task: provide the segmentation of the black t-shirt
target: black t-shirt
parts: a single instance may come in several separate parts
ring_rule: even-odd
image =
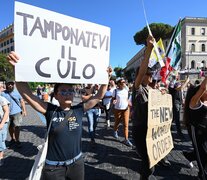
[[[190,120],[189,118],[190,123],[196,127],[201,127],[199,128],[206,129],[207,131],[207,106],[206,106],[203,104],[201,104],[201,106],[197,108],[193,109],[190,109],[189,116]]]
[[[134,87],[133,89],[132,96],[132,101],[133,113],[132,118],[133,126],[142,126],[143,128],[147,128],[148,112],[148,92],[149,86],[145,86],[141,85],[140,86],[136,91]]]
[[[169,90],[169,94],[171,94],[172,98],[173,105],[174,104],[182,104],[182,92],[175,89],[175,88],[170,87],[168,88]]]
[[[49,103],[48,102],[48,106],[47,111],[45,115],[47,123],[47,127],[48,126],[51,119],[52,119],[51,130],[50,128],[49,139],[48,150],[46,159],[53,161],[65,161],[73,158],[78,155],[81,151],[82,149],[81,145],[82,129],[82,120],[84,112],[83,108],[83,104],[79,104],[70,108],[74,111],[73,112],[70,117],[66,121],[64,118],[67,114],[70,111],[65,111],[59,107],[57,109],[57,106]],[[56,112],[53,114],[54,110]]]

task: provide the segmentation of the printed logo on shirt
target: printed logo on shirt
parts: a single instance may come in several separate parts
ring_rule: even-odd
[[[78,126],[79,128],[79,124],[75,121],[77,120],[75,116],[71,117],[69,117],[68,120],[68,127],[69,131],[71,131],[77,129]]]
[[[64,119],[64,117],[58,117],[60,118],[55,117],[51,120],[54,122],[62,122]]]
[[[68,121],[76,121],[76,117],[74,116],[75,117],[70,117],[69,116]]]

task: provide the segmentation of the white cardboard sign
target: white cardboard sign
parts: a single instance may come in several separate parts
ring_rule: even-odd
[[[106,71],[109,64],[110,40],[110,28],[108,27],[96,24],[47,10],[19,2],[15,2],[15,19],[14,23],[15,43],[15,51],[20,55],[20,60],[15,67],[15,75],[16,81],[37,82],[60,82],[77,84],[84,83],[89,83],[108,84],[108,75]]]

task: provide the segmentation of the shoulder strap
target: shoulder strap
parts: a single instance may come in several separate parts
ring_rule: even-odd
[[[68,118],[72,115],[73,111],[73,109],[70,109],[66,116],[65,116],[64,120],[68,120]]]
[[[115,89],[115,97],[114,97],[116,100],[117,93],[117,89]]]
[[[9,92],[8,94],[15,102],[20,108],[22,108],[18,102],[16,98],[14,98]]]
[[[54,110],[52,115],[51,118],[48,128],[46,136],[47,137],[49,133],[51,127],[52,121],[52,117],[53,117],[55,113],[58,108],[57,106],[55,110]]]

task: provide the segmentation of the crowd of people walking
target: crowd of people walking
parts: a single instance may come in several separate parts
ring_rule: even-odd
[[[15,146],[21,149],[20,129],[22,121],[22,117],[27,115],[25,105],[25,101],[31,105],[36,110],[44,115],[47,123],[47,128],[51,123],[51,129],[49,135],[49,145],[44,169],[42,175],[43,179],[84,179],[84,162],[82,156],[81,142],[82,132],[82,119],[84,115],[87,116],[88,134],[92,148],[96,148],[96,129],[101,112],[105,112],[105,121],[107,129],[112,128],[114,138],[119,141],[120,131],[123,131],[124,140],[123,143],[136,151],[142,161],[141,170],[137,169],[141,175],[141,179],[157,179],[153,175],[154,167],[150,168],[146,142],[146,138],[148,119],[148,93],[149,89],[154,89],[164,94],[169,93],[172,97],[173,121],[176,126],[176,131],[182,142],[183,135],[182,128],[187,128],[193,145],[193,152],[190,152],[193,160],[197,161],[199,169],[199,179],[206,179],[207,175],[207,81],[207,77],[202,77],[202,83],[193,83],[188,76],[184,82],[180,80],[178,75],[172,75],[168,84],[164,84],[158,79],[153,79],[154,70],[148,67],[149,59],[153,47],[154,37],[148,36],[144,59],[136,71],[136,75],[133,83],[128,83],[126,78],[120,77],[116,79],[111,79],[112,68],[108,68],[106,73],[109,75],[109,83],[104,85],[95,84],[79,85],[74,85],[62,83],[57,83],[53,85],[49,84],[43,86],[37,85],[35,92],[32,91],[27,83],[19,82],[12,80],[6,80],[5,84],[1,86],[0,107],[0,166],[4,166],[3,153],[7,148],[5,142],[8,130],[11,140],[8,145],[10,147]],[[8,56],[8,60],[13,66],[19,59],[18,54],[11,52]],[[81,98],[81,103],[77,105],[73,105],[73,99],[75,95]],[[159,162],[166,166],[172,165],[165,157]],[[185,125],[181,124],[181,120],[180,115],[181,109],[184,109],[184,117]],[[129,134],[129,124],[130,118],[132,121],[132,134]],[[123,130],[120,129],[120,124],[123,124]]]

